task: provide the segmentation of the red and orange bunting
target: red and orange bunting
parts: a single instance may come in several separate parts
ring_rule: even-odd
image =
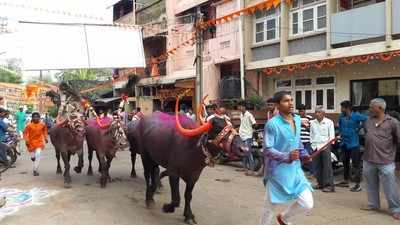
[[[298,69],[303,70],[308,69],[312,67],[317,69],[321,69],[326,66],[330,67],[334,67],[336,65],[340,63],[345,63],[343,64],[350,65],[356,63],[367,63],[371,60],[375,59],[385,61],[389,61],[395,57],[400,57],[400,50],[395,51],[379,53],[364,55],[334,59],[321,60],[319,61],[303,63],[284,66],[272,67],[263,69],[263,71],[266,75],[279,74],[286,70],[291,73]]]

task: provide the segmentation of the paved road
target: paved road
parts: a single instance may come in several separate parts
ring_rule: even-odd
[[[43,205],[28,207],[22,209],[15,214],[5,217],[0,223],[4,225],[102,225],[116,224],[121,225],[177,225],[183,224],[183,208],[179,208],[175,214],[165,214],[161,212],[162,204],[169,201],[169,190],[166,180],[164,180],[165,191],[156,197],[157,207],[153,210],[146,210],[144,202],[144,182],[140,160],[137,166],[139,178],[133,179],[129,178],[130,166],[129,152],[120,152],[112,165],[111,176],[116,180],[105,189],[101,189],[97,180],[99,176],[89,177],[84,174],[73,174],[72,189],[64,189],[62,177],[55,174],[56,164],[53,150],[48,145],[41,164],[41,177],[32,177],[31,172],[31,163],[26,155],[20,158],[15,169],[11,169],[4,173],[0,182],[0,188],[12,188],[27,189],[38,187],[58,191],[58,194],[43,200]],[[257,225],[264,194],[264,189],[260,178],[247,177],[230,166],[217,166],[205,170],[195,189],[192,204],[193,211],[200,225]],[[323,193],[318,191],[314,192],[315,202],[315,209],[306,216],[301,216],[296,220],[298,225],[394,225],[400,223],[384,213],[366,212],[358,209],[366,203],[366,192],[352,193],[345,189],[338,188],[336,193]],[[75,165],[77,161],[75,157],[72,165]],[[386,202],[382,205],[386,208]]]

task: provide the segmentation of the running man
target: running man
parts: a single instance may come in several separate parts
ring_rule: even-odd
[[[266,123],[265,130],[264,149],[265,155],[268,159],[266,167],[266,197],[260,221],[260,225],[270,225],[273,218],[273,212],[277,205],[294,201],[285,211],[280,213],[276,216],[276,220],[279,225],[286,225],[290,224],[294,216],[307,212],[313,208],[312,186],[307,180],[301,168],[301,159],[307,164],[312,160],[302,145],[300,136],[301,132],[301,118],[297,115],[293,114],[294,107],[293,100],[290,93],[282,91],[275,94],[274,99],[279,113]]]

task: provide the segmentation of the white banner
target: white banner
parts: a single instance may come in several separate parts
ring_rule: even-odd
[[[57,70],[70,69],[93,68],[130,68],[145,67],[145,60],[141,32],[140,28],[126,28],[104,25],[61,24],[20,23],[19,30],[21,45],[21,52],[22,56],[23,70]]]

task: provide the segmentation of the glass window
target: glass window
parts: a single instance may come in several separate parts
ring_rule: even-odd
[[[305,105],[307,110],[311,110],[312,104],[311,105],[312,99],[312,91],[310,90],[306,90],[305,93]]]
[[[295,92],[295,96],[296,108],[298,108],[302,103],[302,91],[297,91]]]
[[[267,40],[271,40],[276,38],[276,19],[269,19],[271,20],[267,20]]]
[[[316,1],[314,0],[303,0],[303,5],[311,4],[312,3]]]
[[[266,15],[267,17],[270,16],[274,16],[276,13],[276,8],[272,7],[270,9],[266,11]]]
[[[299,79],[295,80],[295,85],[298,86],[307,86],[312,84],[312,80],[310,79]]]
[[[256,23],[256,43],[264,41],[264,22],[259,22],[261,23]]]
[[[276,83],[277,88],[289,87],[293,86],[291,84],[291,80],[278,80]]]
[[[322,5],[317,7],[317,29],[321,29],[326,27],[326,5]]]
[[[299,7],[299,4],[300,0],[293,0],[292,3],[292,8],[294,9]]]
[[[335,82],[335,78],[332,76],[328,77],[320,77],[316,78],[316,84],[334,84]]]
[[[381,97],[385,100],[389,109],[394,109],[399,108],[400,100],[400,78],[393,79],[386,79],[364,80],[351,81],[351,99],[355,106],[363,106],[368,107],[370,102],[373,98]]]
[[[314,30],[314,9],[312,8],[304,10],[303,11],[303,32],[309,32]]]
[[[317,90],[316,93],[316,105],[319,106],[323,106],[324,104],[324,100],[323,102],[324,95],[323,97],[324,93],[323,90]]]
[[[299,15],[298,17],[299,13],[297,12],[296,12],[292,14],[292,34],[298,34],[299,32],[299,22],[298,24]]]
[[[265,11],[263,10],[259,10],[255,12],[255,18],[258,19],[259,19],[265,16]]]
[[[329,110],[333,110],[334,108],[334,104],[335,106],[334,101],[335,103],[334,99],[335,99],[334,89],[327,89],[327,109]]]

